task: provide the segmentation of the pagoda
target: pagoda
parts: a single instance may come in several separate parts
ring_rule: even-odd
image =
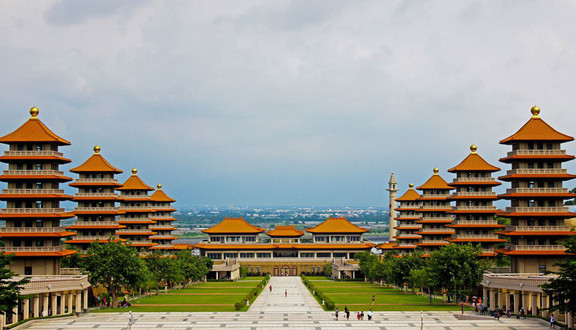
[[[158,244],[152,247],[153,250],[162,250],[165,252],[179,249],[171,242],[178,238],[171,233],[173,231],[178,229],[172,225],[172,222],[178,220],[172,216],[172,212],[177,211],[170,205],[177,200],[175,200],[169,197],[162,189],[162,185],[158,183],[157,189],[150,197],[152,207],[156,211],[151,215],[151,219],[156,223],[148,227],[155,232],[155,235],[150,236],[150,240]]]
[[[398,250],[401,255],[406,252],[410,252],[416,248],[416,244],[422,237],[421,235],[414,233],[421,229],[422,225],[415,222],[420,220],[420,206],[421,202],[418,200],[422,197],[414,190],[414,184],[410,183],[409,188],[401,197],[395,199],[401,204],[396,209],[398,215],[395,220],[398,224],[394,229],[398,232],[394,238],[396,242],[391,249]]]
[[[5,227],[0,229],[0,236],[4,242],[3,251],[16,256],[9,268],[19,275],[60,275],[60,258],[76,253],[76,251],[67,249],[61,239],[76,235],[60,225],[61,220],[73,217],[73,214],[60,207],[60,202],[73,198],[60,189],[60,184],[73,180],[58,169],[60,165],[72,162],[58,151],[58,147],[70,145],[68,141],[58,136],[40,121],[37,108],[33,106],[30,110],[31,118],[13,132],[0,138],[0,142],[8,145],[10,149],[0,156],[0,161],[8,164],[8,170],[4,170],[0,177],[0,181],[7,183],[7,189],[3,189],[0,195],[0,200],[6,201],[6,208],[0,210],[0,220],[5,221]]]
[[[463,244],[470,243],[475,245],[480,244],[482,248],[481,257],[495,257],[495,244],[507,242],[495,233],[495,229],[501,229],[506,226],[497,223],[495,216],[499,211],[491,204],[498,198],[492,188],[501,184],[492,177],[492,173],[501,169],[488,163],[477,152],[477,146],[473,144],[470,148],[470,154],[458,165],[447,171],[456,174],[456,179],[450,184],[457,189],[450,197],[456,204],[451,213],[455,216],[453,223],[447,226],[455,229],[455,234],[447,240],[453,243]]]
[[[126,227],[118,224],[117,220],[117,216],[122,213],[116,205],[119,198],[118,194],[113,190],[121,186],[115,178],[115,175],[124,172],[113,166],[101,155],[99,146],[94,146],[94,154],[81,165],[69,171],[79,174],[79,178],[69,185],[78,189],[78,193],[75,194],[73,200],[78,204],[74,210],[77,220],[73,225],[66,228],[78,232],[78,235],[65,243],[72,244],[79,250],[85,253],[89,245],[93,242],[106,243],[110,238],[117,239],[115,231]]]
[[[566,255],[565,246],[561,244],[567,237],[575,234],[564,221],[575,216],[563,202],[576,196],[563,187],[563,183],[576,177],[562,168],[563,163],[575,158],[571,155],[567,155],[565,150],[561,149],[561,144],[575,139],[557,131],[540,117],[540,108],[532,107],[532,118],[514,134],[499,143],[512,146],[512,150],[500,161],[511,165],[511,169],[498,179],[511,183],[511,188],[497,197],[510,200],[511,206],[507,207],[504,216],[511,218],[511,224],[498,234],[510,239],[510,244],[496,251],[511,257],[511,270],[516,273],[533,273],[557,270],[554,264]]]
[[[304,235],[304,231],[296,229],[294,225],[286,226],[276,225],[276,228],[265,233],[271,238],[271,243],[300,243],[300,238]]]
[[[448,185],[446,181],[438,174],[439,168],[434,168],[432,177],[425,183],[416,189],[423,190],[422,196],[417,200],[421,202],[420,209],[420,219],[414,223],[422,224],[422,228],[415,233],[423,236],[416,245],[422,248],[426,255],[431,252],[450,243],[445,240],[455,233],[455,229],[445,227],[452,223],[452,216],[448,213],[452,211],[449,200],[450,192],[454,188]]]
[[[144,254],[152,247],[158,244],[150,240],[150,236],[157,234],[150,229],[150,225],[156,224],[151,217],[155,211],[151,205],[151,200],[148,192],[155,189],[145,184],[137,175],[137,169],[132,169],[132,174],[124,183],[121,187],[115,189],[120,191],[120,211],[123,211],[118,220],[118,224],[126,226],[126,228],[117,230],[116,233],[121,239],[125,239],[130,241],[133,247]]]

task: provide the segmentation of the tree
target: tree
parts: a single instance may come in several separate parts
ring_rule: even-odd
[[[200,281],[212,270],[213,262],[210,258],[201,258],[192,254],[190,250],[181,250],[176,253],[176,261],[183,274],[182,274],[185,281],[189,282],[193,281],[194,282]]]
[[[377,256],[373,255],[368,251],[364,251],[363,253],[359,253],[355,254],[354,259],[359,261],[359,267],[361,271],[367,279],[371,281],[377,280],[373,278],[373,270],[375,265],[379,263]]]
[[[457,299],[467,295],[471,295],[473,289],[475,289],[481,281],[484,271],[489,265],[489,260],[479,260],[478,257],[481,252],[481,247],[470,244],[463,245],[449,244],[431,253],[428,263],[428,270],[429,274],[433,274],[432,281],[432,285],[437,288],[444,288],[448,294],[455,294]]]
[[[420,269],[424,267],[427,261],[423,258],[422,251],[417,250],[401,257],[391,256],[385,259],[385,263],[389,264],[390,270],[390,277],[388,281],[396,285],[401,287],[404,283],[408,283],[410,279],[410,274],[412,270],[416,269]]]
[[[558,310],[564,313],[568,312],[574,315],[576,311],[576,236],[573,236],[566,240],[564,244],[567,248],[567,253],[569,253],[564,261],[554,264],[560,268],[555,274],[560,275],[556,278],[552,279],[547,283],[541,286],[544,292],[553,298],[553,303],[548,310],[553,311]]]
[[[161,286],[172,284],[184,280],[183,272],[174,258],[162,254],[158,251],[154,251],[154,253],[146,259],[146,263],[150,272],[151,272],[153,279]],[[158,293],[158,286],[157,291]]]
[[[574,199],[571,199],[565,202],[565,205],[576,205],[576,198],[572,198]],[[576,194],[576,188],[574,188],[570,190],[570,193]]]
[[[414,292],[414,288],[418,287],[420,290],[420,292],[423,292],[423,288],[426,287],[430,287],[432,282],[431,279],[431,274],[429,274],[427,269],[425,268],[419,268],[415,269],[412,269],[410,272],[408,282]]]
[[[6,267],[12,263],[13,254],[7,255],[2,252],[0,255],[0,314],[4,315],[7,314],[13,314],[13,310],[18,304],[18,300],[24,299],[27,297],[20,294],[20,292],[25,284],[29,283],[30,279],[26,277],[18,280],[11,279],[17,275]]]
[[[144,262],[136,249],[125,243],[115,242],[110,238],[106,244],[101,244],[98,242],[93,242],[88,248],[86,257],[81,260],[80,267],[89,277],[89,282],[94,285],[101,285],[105,287],[112,298],[113,305],[116,305],[119,293],[122,287],[131,288],[135,288],[141,283],[145,281],[148,275],[148,271]]]

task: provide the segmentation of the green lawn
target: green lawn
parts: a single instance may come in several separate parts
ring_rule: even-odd
[[[460,306],[453,304],[446,304],[440,299],[433,299],[431,305],[428,296],[410,294],[398,289],[386,287],[374,284],[356,281],[328,281],[324,278],[316,279],[321,277],[306,277],[314,286],[317,290],[322,292],[335,303],[336,307],[343,311],[346,305],[351,311],[365,311],[369,309],[376,311],[455,311],[460,310]],[[375,295],[375,304],[372,306],[372,296]],[[470,310],[470,306],[465,309]]]
[[[243,300],[249,293],[252,289],[256,288],[265,277],[251,277],[244,278],[236,282],[211,282],[196,284],[188,288],[183,289],[171,290],[166,293],[162,290],[158,295],[152,295],[131,301],[132,305],[129,309],[135,312],[181,312],[204,311],[235,311],[234,304]],[[95,312],[118,312],[127,311],[127,308],[110,308],[95,310]]]

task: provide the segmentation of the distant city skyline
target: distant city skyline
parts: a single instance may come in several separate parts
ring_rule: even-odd
[[[125,181],[133,167],[148,185],[163,184],[163,190],[176,200],[177,209],[204,205],[289,206],[388,206],[387,182],[391,172],[396,174],[401,195],[412,181],[417,186],[428,180],[435,166],[448,182],[455,176],[445,172],[468,156],[470,144],[477,144],[480,156],[505,171],[510,167],[497,161],[510,150],[497,143],[517,131],[530,117],[530,107],[540,105],[542,118],[560,132],[574,136],[576,67],[575,3],[451,1],[439,3],[395,1],[340,2],[324,1],[242,1],[226,2],[98,1],[87,5],[73,0],[25,2],[11,0],[0,3],[0,71],[0,135],[9,134],[29,118],[28,108],[38,106],[40,119],[53,131],[73,144],[61,150],[73,163],[62,168],[66,171],[90,158],[94,144],[102,146],[102,155],[113,165],[124,170],[118,181]],[[566,143],[567,153],[576,154],[576,143]],[[575,163],[568,162],[568,173],[576,173]],[[510,186],[506,183],[495,190],[500,193]],[[566,185],[570,189],[576,185],[569,180]]]

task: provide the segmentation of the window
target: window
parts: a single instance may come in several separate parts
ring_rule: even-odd
[[[32,275],[32,267],[30,266],[25,266],[24,269],[24,275]]]
[[[254,253],[240,253],[240,258],[243,258],[250,259],[254,258]]]
[[[222,254],[220,253],[207,253],[207,257],[210,259],[214,259],[217,260],[222,259]]]
[[[224,253],[224,258],[234,259],[238,257],[238,253]]]
[[[305,252],[301,252],[303,253],[300,253],[300,258],[314,258],[314,253]]]
[[[317,252],[317,257],[320,258],[329,258],[331,257],[331,253],[327,253],[319,252],[318,254]]]
[[[334,258],[345,258],[347,257],[347,253],[346,253],[337,252],[333,253]]]
[[[546,265],[539,265],[538,267],[539,271],[538,272],[542,274],[545,273],[546,269]]]
[[[271,258],[271,253],[257,253],[257,258]]]

